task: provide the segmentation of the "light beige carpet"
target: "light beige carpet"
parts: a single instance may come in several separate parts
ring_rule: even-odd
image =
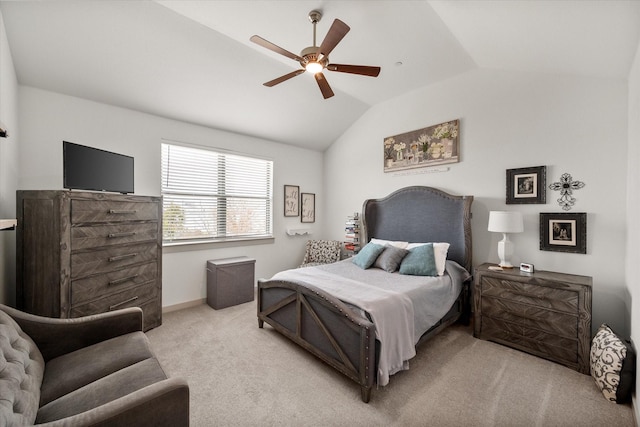
[[[147,332],[155,352],[169,375],[185,377],[191,388],[191,426],[634,426],[633,412],[630,405],[618,405],[605,400],[591,378],[552,362],[493,343],[474,339],[470,327],[455,325],[419,347],[416,356],[410,363],[410,370],[393,375],[388,386],[374,390],[369,404],[362,403],[358,386],[280,335],[267,325],[262,329],[257,328],[256,301],[216,311],[205,305],[165,314],[162,326]]]

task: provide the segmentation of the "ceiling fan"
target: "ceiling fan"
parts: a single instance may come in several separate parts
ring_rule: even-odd
[[[304,49],[297,55],[282,48],[254,34],[250,39],[254,43],[299,62],[302,68],[267,82],[263,84],[269,88],[301,74],[306,71],[314,75],[324,99],[331,98],[334,94],[322,71],[325,70],[376,77],[380,74],[380,67],[355,65],[336,64],[330,63],[328,56],[331,52],[350,30],[350,27],[340,20],[335,19],[327,34],[319,47],[316,44],[316,25],[320,20],[322,16],[321,12],[314,10],[308,14],[309,19],[313,25],[313,45]]]

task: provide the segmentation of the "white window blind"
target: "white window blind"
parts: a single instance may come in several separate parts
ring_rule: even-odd
[[[210,150],[162,143],[163,241],[171,243],[224,240],[232,240],[272,237],[272,177],[273,161],[254,158]]]

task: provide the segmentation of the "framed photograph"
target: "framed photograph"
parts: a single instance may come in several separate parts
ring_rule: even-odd
[[[315,194],[311,193],[301,193],[301,204],[302,208],[301,223],[311,223],[315,222]]]
[[[546,204],[546,166],[539,166],[533,167],[514,169],[508,169],[506,172],[506,204]]]
[[[540,213],[540,250],[586,254],[587,226],[587,213]]]
[[[300,215],[300,211],[299,206],[300,206],[299,197],[299,186],[291,185],[284,185],[284,217],[295,217]]]
[[[459,119],[396,135],[385,138],[383,142],[383,155],[384,163],[383,172],[392,172],[415,168],[421,168],[459,162]]]

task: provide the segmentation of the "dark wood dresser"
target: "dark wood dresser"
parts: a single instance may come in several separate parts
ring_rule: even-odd
[[[162,320],[161,309],[162,279],[162,205],[160,197],[154,197],[101,193],[51,190],[47,191],[17,191],[17,307],[31,313],[51,317],[73,318],[105,312],[121,308],[136,306],[143,308],[144,330],[159,326]]]
[[[591,340],[592,277],[573,275],[545,271],[537,271],[533,273],[525,273],[516,268],[499,271],[488,270],[490,266],[495,264],[483,264],[476,268],[474,280],[474,337],[489,340],[557,362],[585,374],[590,372],[589,356]]]

